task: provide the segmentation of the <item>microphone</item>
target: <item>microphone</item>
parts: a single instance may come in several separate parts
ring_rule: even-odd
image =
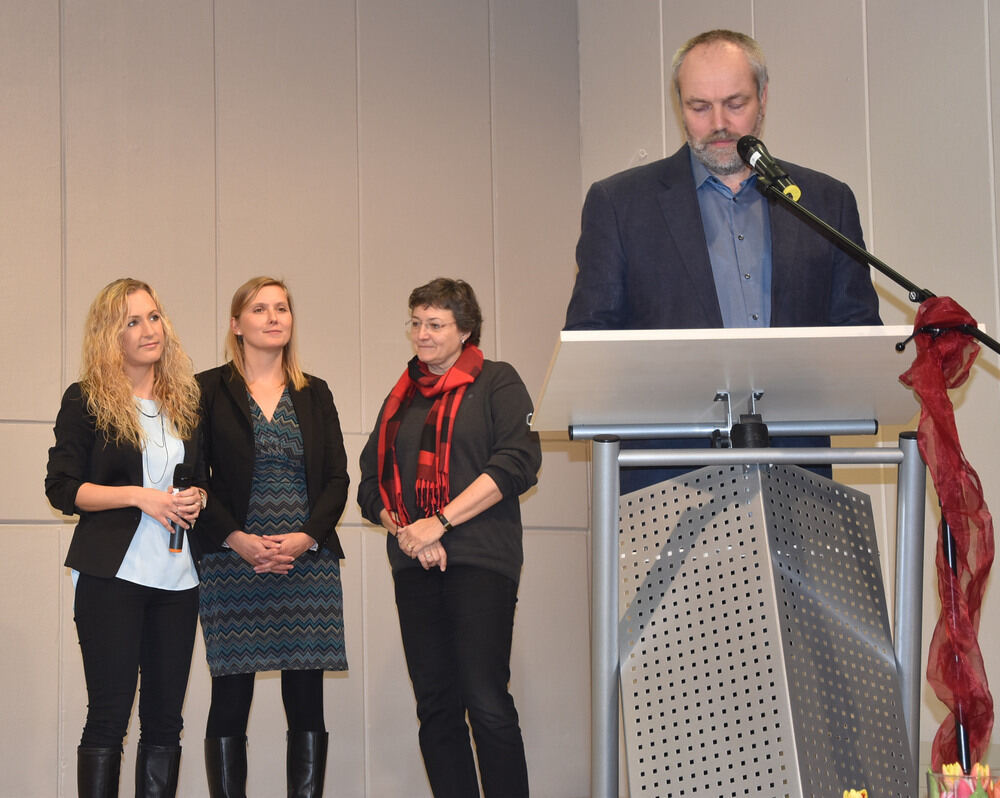
[[[184,463],[178,463],[175,467],[172,485],[174,492],[178,492],[191,487],[193,482],[193,469],[191,465]],[[171,522],[171,530],[168,546],[170,552],[175,553],[182,552],[183,544],[184,529],[179,523]]]
[[[737,143],[737,152],[746,164],[755,172],[771,184],[777,186],[781,193],[797,203],[801,196],[801,190],[791,179],[788,175],[772,157],[762,142],[752,135],[745,135]]]

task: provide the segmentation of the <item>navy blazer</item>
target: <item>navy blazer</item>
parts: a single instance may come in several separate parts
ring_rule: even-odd
[[[648,329],[715,328],[723,326],[687,145],[670,157],[602,179],[590,188],[582,212],[581,233],[576,251],[579,270],[567,313],[565,329]],[[868,265],[860,263],[780,201],[768,197],[772,247],[772,327],[797,326],[881,325]],[[802,190],[802,205],[863,247],[863,238],[856,201],[847,185],[819,172],[782,161],[782,165]]]
[[[245,381],[229,363],[196,375],[202,391],[202,443],[208,472],[208,504],[200,517],[196,528],[205,551],[218,550],[231,532],[244,529],[249,505],[255,457],[252,421]],[[335,527],[346,505],[349,482],[346,454],[338,415],[330,389],[322,379],[308,375],[309,384],[301,390],[289,389],[304,444],[305,467],[310,515],[302,530],[339,558],[345,557]]]
[[[115,486],[144,485],[141,451],[130,443],[113,443],[105,433],[97,431],[95,417],[89,412],[79,383],[73,383],[65,391],[54,428],[56,443],[49,451],[45,489],[50,503],[65,515],[80,515],[64,564],[85,574],[105,578],[115,577],[141,519],[141,511],[137,506],[90,512],[79,510],[75,504],[77,492],[82,483]],[[184,462],[195,468],[195,485],[204,486],[204,469],[196,435],[193,440],[184,440]]]

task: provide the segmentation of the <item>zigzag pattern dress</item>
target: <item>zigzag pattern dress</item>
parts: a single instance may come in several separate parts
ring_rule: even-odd
[[[203,556],[201,564],[200,614],[206,645],[208,663],[212,677],[271,670],[347,670],[343,625],[343,602],[339,560],[321,546],[318,552],[307,551],[298,558],[289,574],[257,574],[236,552],[228,549]],[[292,402],[286,388],[270,422],[250,396],[255,446],[255,463],[245,532],[253,535],[278,534],[300,530],[309,513],[302,437]]]

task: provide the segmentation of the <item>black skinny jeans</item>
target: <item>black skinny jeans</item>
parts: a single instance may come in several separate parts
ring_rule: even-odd
[[[171,591],[143,586],[116,578],[109,579],[80,574],[75,595],[75,619],[82,655],[88,695],[88,713],[80,745],[100,747],[121,747],[133,706],[138,677],[140,690],[139,703],[140,743],[160,746],[178,746],[182,724],[182,707],[190,670],[198,613],[198,589]]]

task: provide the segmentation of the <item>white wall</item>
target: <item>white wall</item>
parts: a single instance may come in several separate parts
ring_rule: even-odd
[[[74,526],[48,508],[41,488],[60,393],[77,374],[83,316],[98,287],[121,275],[140,277],[155,285],[197,369],[218,364],[231,292],[248,277],[265,272],[287,278],[294,293],[305,366],[332,384],[357,485],[357,458],[384,396],[412,353],[402,328],[409,289],[438,275],[462,276],[476,288],[485,314],[484,350],[515,365],[537,396],[571,289],[580,192],[577,25],[573,0],[502,2],[458,0],[294,0],[288,3],[187,0],[11,0],[0,7],[0,257],[7,311],[0,320],[0,347],[7,376],[0,391],[0,497],[0,622],[4,643],[0,652],[0,797],[75,795],[75,755],[86,703],[68,572],[61,564]],[[547,442],[540,484],[525,498],[526,552],[512,660],[512,687],[521,715],[535,794],[576,797],[588,791],[589,721],[586,459],[583,445]],[[364,524],[352,500],[341,526],[349,672],[326,679],[326,716],[331,735],[328,794],[351,796],[429,795],[417,746],[415,710],[401,650],[382,533]],[[276,675],[259,678],[250,728],[250,781],[255,795],[284,794],[284,725]],[[201,750],[210,681],[198,641],[185,708],[181,794],[206,795]],[[121,792],[129,793],[137,727],[132,721]]]

